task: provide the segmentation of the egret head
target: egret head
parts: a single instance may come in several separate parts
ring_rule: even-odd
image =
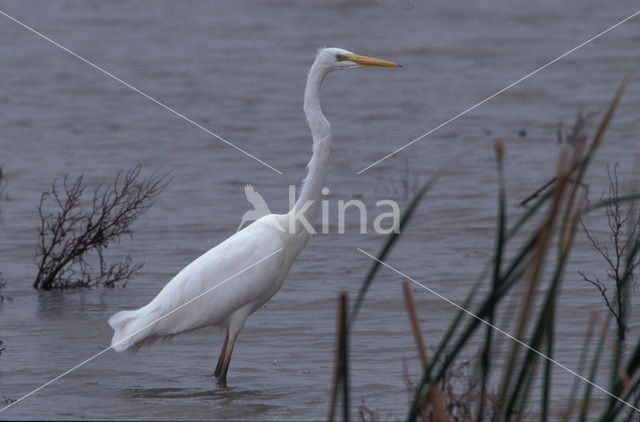
[[[398,68],[402,66],[392,62],[384,60],[358,55],[352,52],[338,48],[323,48],[318,53],[316,61],[330,71],[337,70],[354,68],[364,66],[370,66],[393,67]]]

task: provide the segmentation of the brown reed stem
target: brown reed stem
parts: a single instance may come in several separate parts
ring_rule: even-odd
[[[407,280],[403,284],[403,290],[405,302],[410,321],[419,355],[423,366],[423,370],[428,367],[428,357],[424,345],[418,320]],[[429,395],[437,421],[447,421],[451,420],[445,405],[444,404],[439,390],[435,384],[431,383],[429,386]],[[421,402],[420,407],[420,411],[423,421],[427,422],[426,410]]]

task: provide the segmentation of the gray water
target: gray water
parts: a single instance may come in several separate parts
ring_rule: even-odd
[[[551,177],[559,153],[554,130],[559,119],[569,124],[579,110],[602,112],[639,51],[640,19],[633,19],[359,176],[357,171],[635,12],[638,2],[484,2],[480,5],[411,0],[397,2],[65,1],[2,1],[0,9],[284,172],[282,176],[242,154],[0,15],[0,161],[8,181],[0,207],[0,270],[9,283],[2,293],[14,299],[0,304],[0,338],[7,347],[0,358],[0,395],[15,400],[107,347],[112,333],[106,321],[114,312],[145,305],[175,273],[197,256],[233,233],[248,205],[242,187],[250,182],[277,213],[287,210],[287,186],[301,181],[310,152],[310,139],[301,108],[306,73],[318,47],[336,46],[403,64],[403,70],[365,69],[330,74],[323,89],[323,107],[333,129],[334,147],[327,182],[332,213],[338,200],[360,198],[369,205],[370,221],[376,214],[375,200],[390,199],[407,204],[401,182],[408,167],[412,183],[422,183],[444,166],[448,170],[422,205],[388,263],[459,304],[491,253],[495,231],[496,187],[493,140],[502,137],[506,147],[506,171],[511,219],[522,212],[517,203]],[[193,332],[135,355],[107,352],[7,410],[0,418],[93,419],[321,419],[326,416],[333,363],[336,298],[342,289],[354,296],[371,262],[356,247],[375,253],[384,239],[372,231],[361,235],[353,212],[345,234],[338,234],[332,217],[332,233],[315,236],[294,265],[286,284],[266,306],[249,318],[235,348],[226,391],[210,377],[223,337],[211,329]],[[134,237],[112,246],[112,252],[146,264],[125,289],[42,292],[32,290],[38,200],[56,177],[84,175],[91,187],[112,180],[117,171],[139,163],[151,170],[171,171],[172,180],[153,208],[134,225]],[[406,370],[416,381],[419,365],[402,300],[401,277],[383,269],[370,291],[351,340],[353,403],[379,411],[380,418],[403,418],[407,408]],[[582,281],[576,270],[603,275],[603,264],[580,233],[560,298],[555,359],[574,369],[591,310],[605,311],[599,293]],[[633,82],[588,176],[590,200],[598,200],[606,187],[606,164],[621,162],[621,179],[628,180],[638,155],[640,84]],[[423,289],[413,289],[427,345],[434,348],[456,309]],[[554,408],[562,410],[574,377],[555,369]],[[606,239],[606,226],[600,214],[585,220],[597,235]],[[640,316],[632,314],[630,339],[639,334]],[[597,381],[607,382],[604,368]],[[596,390],[595,402],[606,397]]]

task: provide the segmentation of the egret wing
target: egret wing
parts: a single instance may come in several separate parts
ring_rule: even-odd
[[[159,335],[174,334],[206,326],[221,324],[236,310],[247,305],[260,306],[271,298],[278,288],[284,261],[281,241],[272,228],[265,225],[252,224],[242,231],[237,233],[199,257],[181,271],[169,282],[149,305],[158,309],[161,314],[171,314],[160,321],[154,331]]]

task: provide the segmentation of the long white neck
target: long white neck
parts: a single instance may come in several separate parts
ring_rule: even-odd
[[[319,99],[321,85],[328,71],[317,59],[312,66],[308,76],[304,101],[304,111],[313,137],[313,153],[308,165],[308,173],[302,184],[301,191],[294,208],[289,212],[294,214],[296,209],[300,210],[309,200],[312,204],[307,207],[303,214],[305,218],[311,225],[315,225],[320,209],[320,202],[321,190],[324,186],[331,146],[331,138],[330,125],[322,112]],[[296,233],[300,233],[300,230],[305,230],[301,223],[296,222]]]

